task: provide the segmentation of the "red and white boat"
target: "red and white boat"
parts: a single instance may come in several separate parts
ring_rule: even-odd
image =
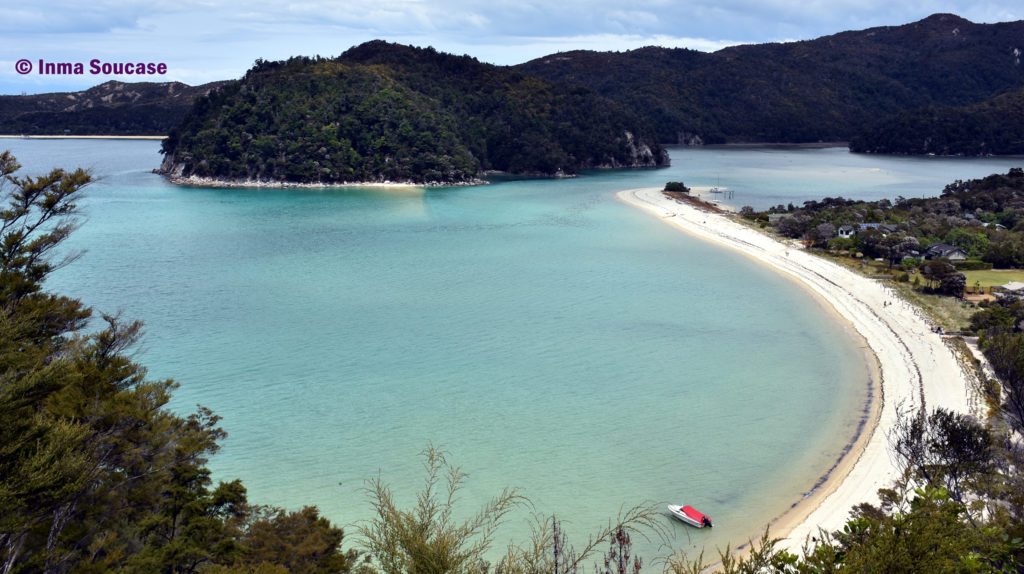
[[[712,518],[704,514],[689,505],[668,505],[668,510],[673,516],[690,525],[698,528],[709,527],[713,527]]]

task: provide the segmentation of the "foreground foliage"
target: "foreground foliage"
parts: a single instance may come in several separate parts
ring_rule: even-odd
[[[339,572],[347,570],[352,556],[340,552],[343,534],[311,508],[294,513],[250,505],[240,481],[213,483],[206,463],[224,437],[216,415],[203,408],[184,418],[165,409],[175,382],[147,380],[145,369],[131,360],[128,351],[141,337],[141,324],[103,314],[101,329],[85,330],[93,312],[77,300],[43,291],[43,283],[51,272],[69,259],[55,260],[55,252],[75,228],[76,200],[91,179],[89,172],[56,170],[36,178],[16,176],[19,165],[7,151],[0,155],[0,455],[0,572],[200,572],[217,565],[221,572],[275,571],[277,567],[293,572]]]
[[[426,482],[423,490],[418,494],[415,506],[409,511],[403,510],[395,501],[392,492],[379,477],[371,482],[369,487],[371,502],[377,516],[360,529],[368,552],[376,561],[376,565],[383,574],[432,573],[470,574],[487,571],[485,554],[491,546],[496,529],[503,521],[507,514],[526,501],[513,490],[506,490],[470,518],[458,523],[453,515],[456,495],[465,477],[459,468],[450,465],[442,452],[432,447],[425,451]]]
[[[1015,465],[1021,460],[1019,446],[1009,446],[1008,435],[999,436],[969,417],[938,409],[930,413],[906,411],[890,439],[894,453],[904,469],[903,479],[891,488],[880,491],[881,505],[862,504],[851,510],[851,518],[838,532],[824,532],[798,556],[779,549],[779,542],[766,532],[758,543],[752,543],[749,555],[737,558],[728,548],[720,553],[716,569],[727,574],[821,574],[837,572],[948,573],[981,573],[1018,572],[1024,565],[1024,545],[1021,541],[1024,482]],[[701,555],[696,559],[675,555],[666,565],[672,574],[699,574],[711,566]]]

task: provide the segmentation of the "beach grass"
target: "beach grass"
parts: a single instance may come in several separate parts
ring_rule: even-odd
[[[947,332],[958,332],[967,329],[970,324],[970,317],[977,310],[973,304],[949,296],[926,293],[914,288],[912,284],[890,281],[886,283],[897,291],[904,299],[921,309],[934,322],[939,325]]]
[[[903,272],[897,267],[890,270],[887,263],[870,260],[856,259],[850,257],[818,252],[823,255],[827,255],[830,260],[862,275],[883,281],[887,286],[897,291],[901,297],[924,312],[932,322],[940,326],[947,332],[957,332],[967,329],[970,323],[970,318],[977,309],[972,303],[944,295],[933,294],[925,292],[911,283],[898,281],[896,277]],[[973,287],[972,272],[966,272],[968,289]],[[991,273],[991,271],[979,272],[982,273]],[[1024,272],[1018,272],[1023,277]],[[1007,279],[1000,284],[1013,279]]]

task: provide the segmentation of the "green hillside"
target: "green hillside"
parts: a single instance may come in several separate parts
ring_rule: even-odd
[[[336,59],[295,58],[282,62],[259,62],[240,80],[202,98],[164,144],[164,172],[175,177],[206,177],[226,180],[331,183],[370,181],[404,181],[420,183],[456,183],[473,181],[489,169],[516,174],[570,175],[584,168],[658,166],[667,164],[667,156],[643,121],[624,107],[585,89],[560,87],[513,70],[478,62],[473,58],[375,41],[353,48]]]
[[[885,118],[851,139],[850,145],[851,151],[873,153],[957,155],[1024,154],[1024,89],[1018,89],[966,106],[930,108],[899,113]]]
[[[737,46],[711,53],[652,47],[619,53],[579,51],[550,55],[524,64],[516,68],[553,82],[592,89],[631,108],[658,128],[658,140],[664,143],[787,142],[845,141],[886,115],[929,106],[957,106],[973,103],[1024,85],[1024,68],[1020,64],[1020,53],[1024,51],[1024,22],[976,24],[951,14],[937,14],[915,23],[847,32],[801,42]]]

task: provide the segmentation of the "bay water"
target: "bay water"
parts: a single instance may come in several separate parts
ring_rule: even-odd
[[[614,199],[615,190],[662,185],[668,180],[733,188],[732,204],[760,207],[836,195],[869,198],[935,195],[952,179],[978,177],[1021,164],[1019,159],[896,158],[852,155],[841,149],[672,148],[673,168],[595,172],[564,180],[508,180],[484,186],[455,188],[221,189],[177,187],[149,172],[160,160],[153,141],[5,140],[30,175],[55,167],[90,167],[99,178],[82,202],[85,218],[68,245],[86,255],[53,277],[49,287],[82,299],[97,310],[145,321],[147,334],[137,356],[155,378],[173,378],[181,384],[171,407],[185,414],[201,403],[221,415],[229,437],[211,463],[217,479],[243,478],[253,501],[295,508],[316,504],[331,520],[348,527],[371,516],[365,480],[380,476],[394,488],[399,503],[411,505],[423,479],[421,450],[433,443],[469,474],[458,503],[468,514],[506,487],[517,487],[532,503],[512,515],[498,536],[495,557],[510,540],[526,541],[531,515],[560,517],[576,545],[627,506],[690,503],[716,518],[714,530],[696,531],[664,519],[676,550],[743,542],[807,492],[844,449],[862,420],[869,377],[858,340],[800,286],[737,254],[699,242]],[[649,563],[670,550],[654,540],[637,544]]]

